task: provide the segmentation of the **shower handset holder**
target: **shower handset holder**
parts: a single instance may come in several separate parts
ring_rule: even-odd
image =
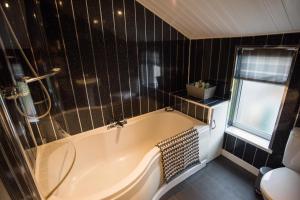
[[[29,92],[28,88],[27,84],[33,82],[51,77],[55,75],[61,71],[61,68],[57,67],[55,68],[53,68],[50,73],[36,77],[30,77],[26,76],[21,79],[22,81],[17,83],[17,84],[18,85],[7,88],[1,90],[1,93],[6,99],[11,100],[16,99],[20,97],[29,95],[30,94],[30,90]]]
[[[54,76],[61,71],[61,68],[57,67],[56,68],[52,68],[50,73],[36,77],[30,77],[26,76],[22,78],[25,83],[29,83],[34,82],[40,80],[41,80]]]

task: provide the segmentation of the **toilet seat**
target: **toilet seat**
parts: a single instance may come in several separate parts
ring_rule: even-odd
[[[299,200],[300,198],[300,174],[288,168],[284,167],[280,168],[278,168],[270,171],[263,176],[260,186],[262,194],[265,200]]]

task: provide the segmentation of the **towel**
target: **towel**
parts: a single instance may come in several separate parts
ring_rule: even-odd
[[[162,157],[162,161],[164,181],[167,183],[171,181],[174,178],[179,175],[187,169],[195,165],[200,163],[199,154],[199,142],[198,133],[197,129],[192,128],[183,132],[172,137],[166,139],[158,143],[157,145],[160,149]]]

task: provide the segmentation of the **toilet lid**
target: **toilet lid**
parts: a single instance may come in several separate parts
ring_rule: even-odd
[[[282,168],[278,168],[270,171],[264,175],[261,181],[260,187],[263,195],[265,199],[272,200],[299,200],[300,198],[300,174],[294,171],[284,167]]]

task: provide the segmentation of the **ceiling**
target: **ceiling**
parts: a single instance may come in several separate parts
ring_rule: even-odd
[[[227,37],[246,36],[281,33],[292,32],[296,32],[300,30],[300,0],[136,0],[167,22],[187,37],[191,39],[216,38]]]

